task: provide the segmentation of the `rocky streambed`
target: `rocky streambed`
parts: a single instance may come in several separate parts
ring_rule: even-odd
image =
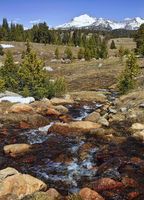
[[[79,193],[82,199],[87,200],[97,199],[100,200],[104,199],[109,200],[119,200],[144,199],[144,194],[143,190],[144,184],[144,145],[141,137],[134,137],[139,134],[141,136],[144,129],[138,120],[136,113],[140,114],[143,97],[137,104],[135,111],[135,115],[131,113],[130,106],[127,102],[129,97],[131,102],[132,97],[125,96],[126,100],[117,98],[113,94],[105,93],[94,95],[91,102],[86,101],[88,96],[83,93],[78,96],[78,94],[72,94],[72,99],[52,99],[51,102],[47,100],[32,103],[28,105],[18,104],[3,107],[4,116],[1,120],[0,145],[0,170],[4,169],[8,167],[14,168],[23,174],[28,174],[41,180],[46,184],[48,188],[54,188],[66,199],[68,194]],[[28,119],[23,116],[27,116],[29,118],[38,115],[44,117],[45,125],[41,126],[41,120],[35,120],[38,122],[30,124]],[[19,116],[20,120],[12,123],[8,123],[10,119],[6,120],[6,115],[10,115],[14,117]],[[82,188],[87,188],[87,190],[82,190]]]

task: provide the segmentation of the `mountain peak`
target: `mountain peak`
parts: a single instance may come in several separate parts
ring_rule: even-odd
[[[68,29],[73,28],[77,29],[84,28],[89,28],[98,29],[102,28],[111,30],[118,29],[136,30],[137,29],[141,26],[140,25],[144,23],[144,19],[139,17],[136,17],[132,19],[130,18],[126,18],[122,21],[115,21],[102,18],[100,18],[92,17],[87,14],[82,14],[82,15],[75,17],[69,22],[56,27],[56,29]]]

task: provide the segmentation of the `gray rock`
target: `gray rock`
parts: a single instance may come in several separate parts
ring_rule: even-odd
[[[140,108],[144,108],[144,103],[143,103],[139,105]]]
[[[127,108],[125,107],[121,108],[120,107],[120,111],[124,113],[125,112],[127,112]]]
[[[110,113],[115,114],[117,113],[117,110],[110,108],[109,111]]]

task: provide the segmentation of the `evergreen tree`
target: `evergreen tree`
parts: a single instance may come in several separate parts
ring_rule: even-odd
[[[110,46],[110,49],[116,49],[115,43],[113,39]]]
[[[4,54],[3,48],[0,44],[0,56],[3,56]]]
[[[137,60],[134,54],[130,54],[132,55],[129,55],[127,60],[125,69],[122,73],[120,77],[118,85],[119,91],[123,94],[127,93],[129,90],[134,89],[134,88],[136,85],[136,76],[139,74],[140,70],[138,63],[137,65]]]
[[[100,47],[100,58],[106,59],[108,56],[107,42],[105,39],[104,39],[101,44]]]
[[[64,54],[65,52],[66,59],[68,59],[72,60],[73,59],[73,55],[72,50],[68,47],[66,48]]]
[[[23,60],[20,68],[18,73],[20,78],[19,88],[22,93],[29,93],[33,96],[37,98],[39,98],[45,96],[46,92],[46,87],[45,89],[44,85],[47,79],[46,72],[42,69],[44,68],[44,64],[42,60],[38,59],[36,53],[31,50],[30,51],[30,52],[28,51],[27,50]]]
[[[5,90],[5,82],[0,76],[0,92],[4,92]]]
[[[89,48],[86,48],[84,53],[84,57],[86,61],[90,61],[91,57],[91,53]]]
[[[1,76],[5,83],[5,86],[8,90],[16,92],[18,91],[18,75],[17,77],[18,70],[18,66],[14,64],[14,60],[12,55],[10,51],[9,50],[6,54],[6,58],[5,60],[4,67],[3,65],[0,69],[0,78]]]
[[[59,52],[59,48],[57,47],[55,51],[55,55],[56,59],[59,59],[59,55],[60,57]]]
[[[138,30],[137,35],[136,33],[135,39],[137,46],[137,52],[143,55],[144,57],[144,24],[142,24]]]

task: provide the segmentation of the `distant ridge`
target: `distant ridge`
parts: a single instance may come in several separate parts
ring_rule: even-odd
[[[73,18],[70,22],[54,27],[57,29],[82,29],[80,28],[90,29],[105,30],[103,29],[110,30],[120,29],[133,30],[137,30],[140,26],[140,25],[144,23],[144,18],[138,17],[132,18],[125,18],[124,20],[120,21],[116,21],[102,18],[98,18],[92,17],[86,14]]]

